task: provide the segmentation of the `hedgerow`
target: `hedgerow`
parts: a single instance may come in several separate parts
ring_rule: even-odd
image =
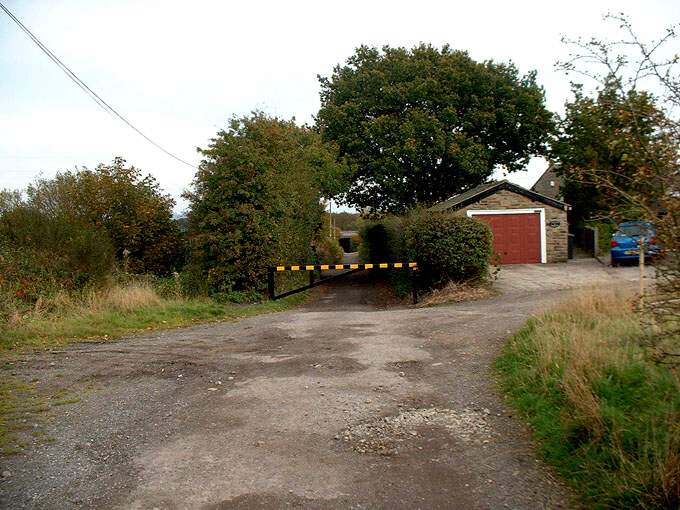
[[[417,260],[423,286],[433,288],[441,287],[452,281],[457,282],[485,278],[488,274],[490,260],[492,253],[492,233],[487,225],[474,219],[449,213],[422,211],[407,218],[404,229],[404,243],[406,247],[407,258]]]
[[[361,231],[362,241],[360,256],[365,262],[381,262],[407,260],[418,262],[421,285],[427,288],[439,288],[452,281],[456,282],[483,279],[488,275],[489,265],[492,252],[492,234],[488,226],[473,219],[449,213],[435,212],[425,210],[415,212],[406,217],[388,217],[382,220],[365,224]]]

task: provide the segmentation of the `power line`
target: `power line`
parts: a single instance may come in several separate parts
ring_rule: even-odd
[[[193,168],[198,168],[173,154],[157,143],[132,124],[105,101],[86,84],[67,66],[53,53],[19,20],[0,2],[0,7],[19,27],[67,76],[101,108],[109,114],[115,116],[150,143],[169,156],[182,163]]]

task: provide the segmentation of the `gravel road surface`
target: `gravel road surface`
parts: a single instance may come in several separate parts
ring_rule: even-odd
[[[428,309],[384,304],[369,277],[359,274],[334,286],[305,308],[238,321],[145,334],[115,342],[75,345],[66,349],[27,356],[17,365],[16,374],[28,381],[37,379],[42,392],[64,389],[78,402],[54,407],[43,427],[51,441],[37,441],[22,454],[1,459],[0,502],[1,508],[250,509],[270,508],[359,509],[428,509],[569,508],[569,495],[537,457],[526,429],[503,403],[496,390],[491,365],[505,339],[524,324],[528,316],[566,295],[566,288],[610,282],[619,277],[634,278],[636,268],[607,269],[591,261],[552,266],[520,266],[503,270],[497,298]]]

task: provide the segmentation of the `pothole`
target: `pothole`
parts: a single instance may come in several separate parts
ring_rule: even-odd
[[[456,438],[462,441],[477,444],[485,444],[490,442],[494,434],[488,420],[488,412],[466,408],[459,410],[432,407],[423,409],[409,409],[395,416],[390,416],[368,422],[350,426],[340,435],[335,437],[351,444],[354,450],[360,453],[370,453],[389,456],[398,454],[400,450],[407,448],[411,442],[428,435],[428,428],[436,427],[447,431]]]

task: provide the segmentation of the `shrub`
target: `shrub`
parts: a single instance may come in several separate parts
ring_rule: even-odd
[[[367,222],[363,224],[360,231],[361,241],[359,248],[359,254],[360,258],[363,262],[376,263],[388,262],[402,260],[406,257],[406,252],[404,244],[403,225],[403,219],[395,216],[389,216],[379,221]]]
[[[334,226],[331,230],[330,221],[330,215],[324,212],[322,215],[320,226],[316,234],[316,237],[313,243],[314,252],[319,262],[326,264],[334,264],[342,262],[344,251],[338,241],[342,231]]]
[[[316,254],[320,263],[329,264],[336,264],[341,262],[344,254],[344,251],[337,240],[326,237],[315,242],[315,248]]]
[[[113,249],[104,231],[60,213],[49,215],[31,206],[21,204],[0,214],[0,289],[25,303],[33,303],[42,295],[60,290],[76,290],[102,280],[110,274],[114,262]]]
[[[125,159],[115,158],[111,165],[98,165],[94,170],[84,169],[74,172],[58,173],[53,179],[39,179],[27,189],[27,204],[46,214],[67,216],[80,223],[105,232],[114,248],[117,259],[125,262],[127,270],[137,273],[150,272],[158,274],[168,274],[182,262],[183,241],[177,224],[172,219],[173,199],[168,195],[163,194],[157,181],[150,175],[143,176],[141,169],[126,165]]]
[[[451,282],[458,282],[482,279],[487,278],[492,251],[492,234],[488,226],[473,219],[448,213],[425,211],[418,211],[405,218],[391,216],[379,221],[368,222],[364,224],[361,231],[362,241],[359,250],[361,261],[375,263],[405,260],[418,262],[421,285],[425,288],[440,288]],[[396,282],[401,286],[405,282]]]
[[[354,252],[360,250],[361,242],[362,244],[362,239],[360,235],[356,234],[351,237],[351,246]]]
[[[405,243],[408,257],[417,261],[421,276],[422,284],[427,287],[436,288],[441,287],[452,281],[457,282],[478,279],[487,277],[492,250],[492,233],[487,225],[474,219],[447,213],[427,211],[420,211],[408,218],[404,228]]]

